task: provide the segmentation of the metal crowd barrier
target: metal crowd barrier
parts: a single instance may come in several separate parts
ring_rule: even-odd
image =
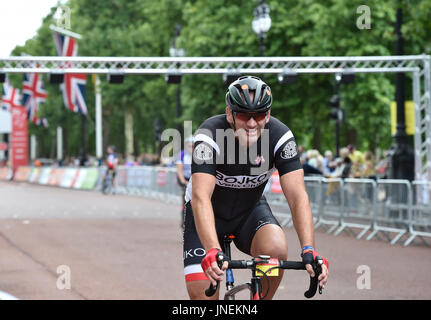
[[[343,187],[343,180],[339,178],[329,179],[321,178],[320,191],[320,203],[318,208],[317,217],[317,221],[315,224],[316,229],[322,226],[324,227],[329,226],[328,233],[333,232],[339,225],[342,212],[344,206]]]
[[[411,215],[411,223],[409,226],[409,232],[410,236],[403,245],[409,245],[416,237],[420,237],[422,241],[425,242],[423,237],[431,237],[431,181],[412,181],[413,205],[410,213]]]
[[[409,180],[403,180],[383,179],[378,181],[377,186],[377,200],[372,227],[372,232],[368,235],[367,240],[369,240],[375,236],[380,232],[394,245],[408,230],[408,226],[411,222],[411,209],[412,203],[411,186]],[[397,235],[392,239],[390,240],[389,233],[394,233]]]
[[[375,180],[369,179],[328,179],[318,176],[306,176],[304,180],[312,211],[315,228],[326,228],[328,233],[332,233],[336,236],[343,232],[355,235],[358,240],[368,234],[365,240],[370,240],[375,237],[383,236],[392,244],[397,243],[402,237],[406,237],[403,246],[407,246],[417,238],[428,245],[425,239],[431,237],[431,181],[417,181],[382,179]],[[122,166],[117,169],[115,193],[129,194],[153,198],[161,201],[181,204],[182,200],[182,190],[177,183],[176,169],[171,167],[142,166],[130,167]],[[0,180],[13,180],[68,188],[94,190],[101,190],[106,168],[44,168],[20,167],[12,178],[7,170],[3,168],[0,176]],[[293,227],[291,212],[280,185],[278,172],[274,172],[265,189],[264,194],[283,227]],[[355,230],[360,230],[357,235]]]
[[[373,179],[344,179],[343,184],[343,192],[342,196],[344,205],[340,213],[339,228],[335,231],[334,235],[340,234],[343,230],[361,229],[362,231],[357,235],[357,239],[359,239],[373,227],[370,223],[373,219],[373,215],[376,209],[376,201],[375,197],[376,183]]]
[[[408,246],[417,236],[426,243],[424,237],[431,237],[431,182],[423,182],[415,181],[411,184],[408,180],[372,179],[329,179],[317,176],[308,176],[304,178],[306,190],[309,198],[314,220],[315,228],[325,228],[329,234],[338,235],[343,232],[355,235],[357,239],[361,239],[368,233],[366,241],[383,236],[392,244],[396,244],[403,236],[409,236],[403,246]],[[117,193],[140,195],[168,202],[181,203],[182,191],[176,180],[176,168],[141,166],[139,167],[119,167],[117,175]],[[290,209],[279,186],[278,175],[273,175],[263,193],[283,227],[293,227]]]
[[[121,194],[133,194],[152,198],[171,203],[181,203],[182,191],[177,183],[176,172],[175,168],[171,168],[151,166],[139,166],[137,167],[119,167],[117,172],[115,192]]]
[[[318,218],[315,222],[315,228],[326,227],[328,233],[332,233],[336,236],[342,232],[353,233],[359,240],[368,232],[367,241],[382,234],[391,244],[395,244],[404,236],[409,235],[403,246],[407,246],[418,236],[424,243],[428,245],[424,237],[431,237],[431,182],[402,180],[380,179],[376,180],[368,179],[331,179],[311,177],[304,177],[305,183],[313,212],[313,216]],[[359,234],[355,235],[354,229],[360,229]]]
[[[319,177],[307,177],[305,184],[306,190],[308,195],[311,208],[313,214],[313,218],[314,224],[318,223],[319,219],[318,212],[319,214],[322,204],[322,194],[321,189],[322,179]]]

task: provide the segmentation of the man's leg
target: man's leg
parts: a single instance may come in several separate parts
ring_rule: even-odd
[[[281,260],[287,260],[287,243],[285,233],[272,213],[271,209],[264,196],[262,197],[245,221],[242,222],[235,242],[236,245],[241,251],[254,257],[261,255],[266,255]],[[265,299],[272,299],[283,276],[283,270],[279,270],[279,277],[262,277],[263,293],[261,294],[266,295]],[[268,279],[270,282],[270,287],[268,293]]]
[[[215,294],[211,297],[207,297],[205,294],[205,290],[209,288],[210,282],[209,280],[200,280],[198,281],[193,281],[187,282],[187,289],[189,296],[191,300],[218,300],[219,296],[220,284]]]
[[[219,290],[211,297],[207,297],[205,294],[205,290],[209,288],[210,282],[204,273],[201,267],[201,262],[205,255],[205,251],[198,236],[194,221],[193,214],[190,202],[185,204],[185,216],[183,238],[184,236],[184,251],[183,255],[184,261],[184,272],[187,291],[191,300],[205,300],[209,299],[216,300],[218,299]]]
[[[273,224],[268,224],[261,227],[256,233],[252,241],[250,252],[253,257],[257,257],[260,255],[268,255],[272,258],[276,258],[280,260],[287,260],[287,243],[284,232],[280,226]],[[270,285],[269,290],[267,294],[268,286],[268,281],[264,278],[262,278],[262,283],[263,289],[262,293],[264,296],[267,292],[266,299],[272,299],[276,291],[283,276],[283,270],[279,268],[279,276],[275,277],[268,277]]]

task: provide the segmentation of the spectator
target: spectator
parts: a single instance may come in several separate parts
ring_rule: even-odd
[[[351,161],[351,167],[349,171],[349,175],[348,176],[352,178],[361,178],[362,174],[362,167],[364,163],[364,157],[363,153],[356,149],[356,146],[349,144],[347,148],[349,152],[349,157]]]
[[[375,168],[374,157],[371,151],[367,151],[364,153],[364,157],[365,161],[363,167],[361,176],[364,178],[376,179],[376,172]]]
[[[146,153],[139,155],[139,161],[138,159],[139,165],[151,165],[152,163],[152,156],[150,154]]]
[[[351,169],[353,164],[351,159],[349,156],[349,151],[347,148],[343,148],[340,150],[340,154],[343,159],[343,170],[341,176],[342,179],[347,178],[349,177],[351,173]]]
[[[383,158],[379,160],[375,167],[376,173],[379,178],[387,178],[388,174],[389,163],[390,159],[390,150],[386,150],[385,149]]]
[[[348,148],[341,148],[340,151],[340,157],[342,158],[337,159],[336,164],[337,162],[337,167],[333,174],[332,173],[331,177],[338,178],[347,178],[349,177],[351,172],[352,162],[349,156],[349,152],[350,153]]]
[[[332,152],[330,150],[326,150],[324,154],[323,163],[323,174],[328,177],[329,176],[334,172],[336,166],[335,161],[334,161]]]
[[[362,176],[362,164],[355,159],[353,162],[351,159],[352,164],[351,165],[350,171],[348,177],[353,178],[361,178]]]
[[[135,164],[134,156],[131,155],[126,158],[126,162],[125,165],[128,167],[133,167]]]
[[[155,154],[151,154],[147,155],[149,156],[149,165],[156,166],[160,165],[161,164],[159,156]]]
[[[304,165],[306,161],[306,150],[304,146],[302,145],[301,144],[298,148],[298,151],[300,159],[301,165]]]
[[[338,178],[341,177],[344,167],[344,162],[343,158],[339,157],[334,160],[335,165],[334,169],[330,175],[330,177],[334,178]]]
[[[319,155],[320,155],[318,151],[313,149],[306,152],[306,159],[304,164],[303,165],[304,175],[308,176],[309,175],[323,175],[323,171],[319,169],[320,165]]]
[[[349,151],[349,156],[352,161],[352,162],[362,164],[364,163],[364,156],[362,152],[358,150],[357,149],[355,145],[350,144],[346,147]]]

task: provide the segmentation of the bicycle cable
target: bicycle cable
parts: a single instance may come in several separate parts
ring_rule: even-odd
[[[266,274],[269,272],[275,269],[281,269],[280,266],[274,266],[265,271],[260,271],[263,275],[265,278],[267,282],[268,287],[266,292],[265,295],[263,295],[261,299],[264,300],[267,296],[269,292],[270,286],[270,280],[268,275]]]

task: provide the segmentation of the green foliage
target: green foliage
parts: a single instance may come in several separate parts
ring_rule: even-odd
[[[72,10],[72,30],[84,36],[79,42],[79,56],[168,56],[176,24],[182,24],[182,31],[175,44],[185,49],[186,55],[192,57],[241,56],[248,57],[259,56],[259,42],[251,27],[256,1],[226,0],[162,0],[158,1],[142,0],[70,0],[67,4]],[[397,1],[321,0],[266,0],[271,9],[272,26],[265,40],[265,56],[355,56],[395,54],[395,38],[394,29]],[[162,75],[126,76],[123,85],[108,84],[101,75],[105,144],[115,144],[120,152],[124,152],[124,115],[126,108],[134,115],[134,135],[138,154],[146,150],[153,150],[154,142],[153,122],[155,117],[161,117],[165,128],[174,127],[186,120],[192,120],[195,130],[203,120],[213,115],[224,112],[226,87],[220,75],[184,75],[181,85],[182,118],[176,119],[176,103],[177,85],[167,85]],[[334,124],[328,117],[330,110],[328,104],[333,88],[333,75],[316,75],[300,75],[297,83],[287,86],[279,84],[276,75],[265,75],[265,79],[271,86],[274,97],[272,115],[285,122],[293,131],[299,143],[309,148],[334,149]],[[346,111],[346,120],[342,127],[342,144],[356,143],[360,149],[380,147],[387,148],[391,145],[389,104],[394,98],[394,74],[362,74],[356,76],[354,83],[341,86],[341,103]],[[55,156],[55,128],[60,124],[64,129],[66,156],[79,155],[80,141],[80,117],[64,108],[58,85],[52,85],[45,81],[50,98],[41,108],[41,115],[48,118],[50,129],[43,129],[30,124],[30,133],[38,135],[43,156]],[[426,0],[403,0],[402,4],[404,12],[403,34],[405,42],[405,54],[431,53],[431,2]],[[41,56],[57,56],[49,26],[53,21],[54,7],[34,37],[13,51],[13,55],[27,54]],[[87,146],[88,152],[94,154],[95,147],[94,84],[88,75],[87,88],[87,104],[89,108]],[[371,29],[358,29],[356,23],[359,15],[355,10],[364,3],[371,9]],[[14,76],[12,80],[19,88],[20,76]],[[407,91],[407,98],[411,98],[411,93]]]

